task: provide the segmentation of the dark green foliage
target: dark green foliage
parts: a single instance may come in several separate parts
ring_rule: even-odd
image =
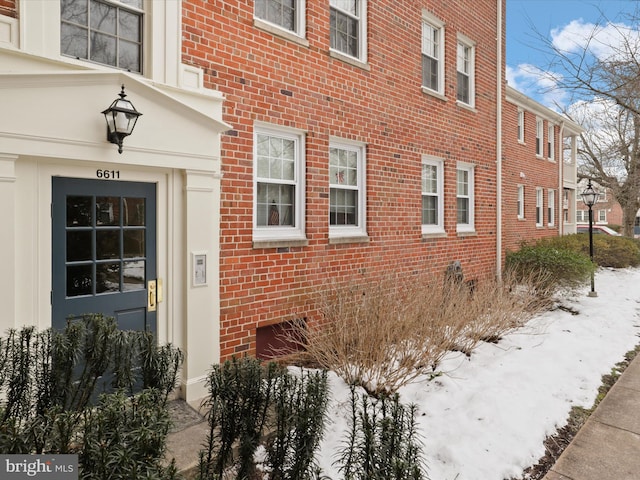
[[[593,235],[594,249],[594,261],[598,266],[618,268],[633,267],[640,265],[640,240],[621,236],[612,236],[600,234]],[[589,235],[581,233],[579,234],[548,238],[542,241],[545,245],[565,248],[582,253],[589,256]]]
[[[111,441],[105,436],[108,430],[118,425],[117,438],[110,443],[110,456],[123,456],[123,462],[137,462],[137,471],[145,472],[146,478],[172,478],[172,470],[159,468],[159,457],[164,451],[164,439],[168,431],[167,396],[174,386],[183,355],[172,346],[158,347],[150,334],[144,332],[122,331],[117,329],[114,319],[96,315],[88,315],[68,324],[64,331],[47,330],[38,332],[32,327],[9,331],[5,338],[0,338],[0,388],[5,394],[0,400],[0,450],[4,453],[78,453],[82,478],[108,478],[95,472],[110,471],[109,478],[133,478],[128,474],[116,475],[114,469],[103,463],[104,458],[97,454],[90,439],[101,438],[98,443]],[[104,388],[118,389],[117,393],[105,395],[95,404]],[[140,397],[128,397],[142,385],[144,390]],[[145,378],[138,378],[137,371]]]
[[[518,252],[506,252],[505,271],[509,274],[514,275],[516,279],[529,280],[535,278],[541,288],[546,290],[561,287],[577,287],[586,283],[595,269],[595,265],[590,261],[589,256],[560,244],[556,245],[545,241],[540,241],[533,245],[523,244]]]
[[[351,394],[351,426],[342,455],[338,463],[345,480],[419,480],[426,479],[426,469],[422,457],[422,446],[419,440],[415,420],[416,408],[413,404],[406,408],[399,401],[398,395],[384,396],[378,399],[372,399],[366,395],[358,396],[352,387]]]
[[[97,408],[85,410],[81,450],[79,456],[79,463],[83,466],[82,479],[114,479],[128,480],[133,478],[156,479],[171,479],[177,477],[174,464],[167,467],[162,466],[158,461],[165,452],[165,440],[171,425],[168,410],[160,407],[164,401],[163,396],[158,390],[150,389],[130,398],[121,392],[101,396]]]
[[[313,465],[315,453],[322,436],[328,402],[327,389],[327,376],[325,371],[314,373],[308,373],[297,376],[286,374],[280,376],[274,401],[275,433],[269,437],[273,439],[267,443],[267,458],[266,463],[270,472],[270,480],[311,479],[310,469]]]
[[[199,479],[221,479],[225,471],[231,468],[235,471],[234,478],[241,480],[256,478],[256,463],[255,454],[260,444],[266,448],[266,460],[263,467],[271,471],[270,479],[302,480],[313,478],[313,456],[322,434],[328,397],[326,373],[307,374],[297,378],[273,361],[264,365],[252,358],[232,359],[221,365],[214,366],[208,377],[210,396],[205,405],[208,409],[209,432],[205,449],[200,452]]]

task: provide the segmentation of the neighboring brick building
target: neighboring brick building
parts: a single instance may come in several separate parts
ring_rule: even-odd
[[[297,315],[315,320],[317,312],[307,310],[306,297],[331,279],[360,275],[374,277],[383,273],[431,272],[435,278],[443,276],[449,264],[459,261],[467,280],[496,271],[496,210],[497,116],[503,84],[504,1],[474,0],[472,16],[464,2],[357,1],[295,0],[292,12],[279,0],[256,2],[211,0],[206,2],[184,2],[183,63],[203,69],[205,86],[220,90],[226,98],[223,120],[234,128],[222,137],[221,262],[221,355],[256,353],[256,337],[269,336],[273,325]]]
[[[575,210],[579,192],[576,193],[576,140],[583,128],[568,119],[534,101],[511,87],[507,87],[506,98],[503,108],[503,209],[502,213],[503,237],[503,252],[517,250],[523,241],[534,241],[540,238],[575,232]]]
[[[594,224],[607,225],[619,227],[623,226],[623,213],[622,208],[613,196],[609,190],[594,184],[593,186],[599,192],[597,202],[593,207],[593,220]],[[588,208],[584,205],[579,196],[576,211],[576,222],[579,224],[588,224],[589,217],[588,214]],[[578,188],[578,195],[586,188],[587,184],[586,180],[580,180]]]

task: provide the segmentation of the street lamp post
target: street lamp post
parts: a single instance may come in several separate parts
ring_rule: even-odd
[[[580,194],[584,203],[588,208],[589,220],[589,250],[591,263],[593,263],[593,206],[597,201],[599,194],[593,187],[590,178],[588,181],[587,188]],[[591,290],[588,295],[590,297],[597,297],[597,294],[595,290],[594,275],[592,270],[591,277]]]

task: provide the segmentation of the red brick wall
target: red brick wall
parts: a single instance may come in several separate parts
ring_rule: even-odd
[[[14,18],[18,18],[17,5],[17,0],[0,0],[0,15],[5,15]]]
[[[623,212],[621,206],[614,198],[610,191],[599,196],[598,201],[593,208],[593,219],[594,223],[621,226],[623,225]],[[578,197],[577,210],[588,211],[588,209],[581,200],[581,197]],[[606,211],[606,222],[601,222],[599,213],[602,209]],[[585,188],[583,184],[579,188],[578,194]],[[602,187],[596,187],[601,192],[605,191]],[[584,218],[588,218],[588,214],[584,213]],[[586,221],[580,223],[587,223]]]
[[[253,2],[226,0],[184,1],[183,62],[205,70],[205,86],[225,93],[224,120],[234,128],[223,137],[221,219],[221,344],[223,358],[242,352],[255,353],[255,328],[301,315],[314,322],[319,316],[310,305],[314,292],[330,278],[346,278],[351,274],[374,276],[384,272],[430,271],[438,281],[451,261],[460,260],[466,279],[492,274],[496,260],[496,0],[454,1],[420,1],[372,0],[368,2],[368,71],[329,56],[329,1],[307,0],[307,47],[253,27]],[[252,248],[252,151],[254,122],[265,122],[306,131],[306,234],[309,246],[274,249]],[[328,237],[328,152],[330,135],[366,143],[367,221],[369,243],[330,244]],[[422,7],[446,22],[446,102],[421,92],[421,17]],[[445,238],[423,238],[421,232],[421,156],[428,153],[445,159]],[[456,33],[462,33],[476,42],[476,111],[456,106]],[[475,163],[475,222],[477,235],[459,236],[456,232],[456,161]]]
[[[554,137],[554,161],[548,160],[547,149],[548,120],[544,120],[543,131],[544,154],[542,158],[536,156],[536,114],[525,110],[525,143],[518,142],[517,135],[518,108],[515,104],[505,101],[503,105],[503,220],[503,250],[517,250],[522,241],[530,241],[559,234],[559,225],[563,220],[562,204],[563,192],[559,182],[559,173],[561,149],[560,128],[556,125]],[[543,187],[543,226],[536,226],[536,187]],[[555,215],[554,226],[547,226],[548,189],[555,189]],[[517,186],[524,184],[524,202],[525,206],[523,219],[517,219]]]

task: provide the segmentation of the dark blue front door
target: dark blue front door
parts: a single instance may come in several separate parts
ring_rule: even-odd
[[[52,327],[63,329],[68,319],[84,314],[97,313],[115,317],[120,329],[156,331],[155,293],[151,284],[151,299],[148,285],[156,280],[156,185],[149,183],[106,181],[53,177],[52,185]]]

